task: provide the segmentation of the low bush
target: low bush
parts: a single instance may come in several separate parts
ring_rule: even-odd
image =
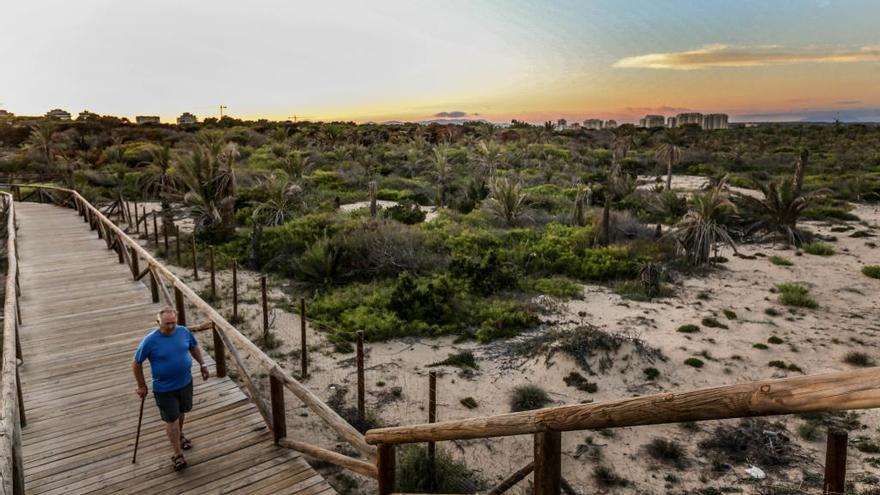
[[[724,425],[716,427],[712,434],[705,440],[699,443],[699,447],[704,450],[722,455],[725,461],[733,463],[743,463],[748,462],[760,466],[764,469],[788,466],[799,461],[797,454],[797,448],[789,439],[789,433],[781,423],[771,423],[763,419],[744,419],[736,426]]]
[[[668,285],[661,283],[649,293],[645,286],[641,282],[634,280],[618,281],[613,286],[615,292],[627,299],[636,301],[649,302],[657,298],[666,298],[674,296],[675,292]]]
[[[834,248],[830,245],[818,242],[812,242],[810,243],[806,243],[801,246],[802,249],[809,254],[821,256],[830,256],[835,254]]]
[[[880,265],[867,265],[862,268],[862,273],[867,276],[876,279],[880,279]]]
[[[771,263],[775,265],[782,266],[792,266],[795,264],[788,259],[783,257],[774,255],[768,258]]]
[[[684,333],[695,333],[700,331],[700,327],[698,325],[692,324],[686,324],[679,327],[678,326],[677,332]]]
[[[816,206],[814,207],[808,208],[803,211],[803,218],[810,220],[816,220],[820,221],[825,220],[859,221],[859,217],[843,208],[828,206]]]
[[[426,446],[420,445],[406,445],[399,449],[397,464],[397,491],[412,493],[474,493],[482,489],[484,484],[477,474],[469,469],[465,464],[452,458],[450,454],[440,446],[436,446],[434,462],[432,463]]]
[[[706,317],[701,320],[702,325],[711,328],[717,328],[728,329],[728,326],[720,322],[714,317]]]
[[[756,343],[751,347],[761,350],[766,350],[769,348],[766,344],[760,343]]]
[[[559,276],[541,278],[527,277],[520,279],[519,284],[521,290],[563,299],[571,299],[583,297],[583,285],[565,277]]]
[[[725,316],[728,320],[733,320],[737,319],[737,314],[732,310],[728,309],[724,309],[723,312]]]
[[[780,338],[776,336],[773,336],[769,337],[767,342],[771,344],[782,344],[784,341]]]
[[[418,205],[411,201],[403,201],[396,205],[384,210],[383,214],[386,218],[390,218],[399,222],[410,225],[416,224],[424,221],[426,217],[426,214]]]
[[[701,368],[704,366],[704,362],[697,358],[692,358],[685,359],[684,364],[691,366],[695,368]]]
[[[851,351],[844,356],[844,362],[851,365],[859,367],[870,367],[875,366],[875,361],[867,354],[863,352]]]
[[[653,459],[680,469],[684,468],[688,463],[685,448],[677,442],[660,438],[655,438],[645,446],[645,450]]]
[[[541,388],[535,385],[528,384],[518,386],[513,389],[510,396],[510,407],[512,412],[525,411],[530,410],[539,409],[544,407],[552,402],[547,393]]]
[[[593,478],[596,484],[604,488],[619,487],[623,487],[629,485],[629,481],[619,475],[611,468],[604,465],[597,465],[593,471]]]
[[[596,383],[588,381],[585,377],[576,371],[572,371],[567,376],[563,378],[564,383],[569,386],[588,393],[594,393],[598,391],[598,386]]]
[[[443,366],[444,365],[458,367],[464,369],[469,368],[474,369],[478,368],[473,352],[469,350],[449,354],[445,360],[426,365],[429,367]]]
[[[643,369],[644,376],[645,375],[646,380],[654,380],[660,376],[660,372],[657,368],[651,367]]]
[[[801,307],[812,309],[816,309],[818,304],[809,293],[809,289],[801,284],[795,283],[783,283],[775,285],[779,295],[779,302],[784,305],[788,306]]]
[[[461,398],[460,402],[463,406],[469,409],[473,409],[479,406],[478,405],[477,401],[472,397]]]

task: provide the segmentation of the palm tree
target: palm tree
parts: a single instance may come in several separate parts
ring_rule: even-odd
[[[503,147],[496,142],[492,141],[486,141],[480,140],[476,147],[483,170],[483,172],[490,184],[494,182],[498,165],[500,164],[503,152]]]
[[[51,122],[40,122],[31,126],[31,131],[28,140],[30,146],[36,148],[44,162],[50,166],[53,164],[53,155],[54,151],[53,138],[55,127]]]
[[[661,143],[656,153],[657,159],[667,164],[667,174],[666,189],[672,191],[672,173],[673,167],[681,161],[683,148],[686,146],[684,135],[679,129],[672,128],[664,132],[661,137]]]
[[[444,207],[446,202],[447,187],[452,175],[451,163],[449,162],[447,145],[439,145],[434,147],[430,158],[434,168],[434,173],[437,183],[437,207]]]
[[[720,243],[727,244],[736,249],[735,244],[722,222],[725,216],[736,209],[724,190],[727,178],[725,177],[717,184],[708,190],[703,192],[694,194],[689,202],[689,210],[675,228],[670,233],[676,240],[680,248],[692,264],[697,265],[705,264],[710,258],[711,250]]]
[[[302,190],[299,186],[291,182],[283,175],[271,174],[257,186],[265,193],[267,199],[257,204],[254,209],[252,215],[253,220],[263,225],[272,226],[282,225],[293,218],[293,211],[299,200]]]
[[[171,173],[173,157],[170,146],[166,144],[162,146],[150,149],[150,158],[147,169],[138,181],[138,186],[146,195],[158,198],[160,202],[161,214],[163,221],[163,228],[170,228],[173,224],[173,215],[171,211],[170,197],[177,193],[181,186],[181,181]]]
[[[192,207],[196,218],[197,230],[207,230],[214,231],[224,238],[232,234],[234,227],[234,206],[237,190],[235,174],[232,166],[238,151],[233,147],[218,145],[209,137],[177,162],[177,171],[187,192],[183,196],[184,202]]]
[[[297,180],[301,180],[304,174],[308,169],[311,164],[311,157],[308,153],[300,151],[292,151],[283,156],[280,161],[283,170],[291,177]]]
[[[758,184],[759,189],[763,192],[763,199],[744,195],[740,197],[753,220],[750,231],[758,229],[766,231],[773,235],[781,236],[785,242],[798,246],[803,243],[806,238],[806,234],[797,228],[797,222],[804,211],[820,198],[830,191],[823,189],[803,194],[803,181],[809,153],[805,150],[800,153],[795,165],[795,170],[791,180],[772,181]]]
[[[492,189],[492,197],[489,203],[490,208],[495,214],[503,219],[510,226],[515,224],[527,207],[527,197],[520,182],[509,177],[497,178],[493,184]]]

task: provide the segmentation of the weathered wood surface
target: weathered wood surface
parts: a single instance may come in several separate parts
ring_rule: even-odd
[[[130,464],[139,405],[129,365],[138,341],[152,328],[159,305],[152,303],[148,287],[133,281],[128,267],[119,264],[115,253],[77,218],[75,211],[42,204],[16,203],[21,256],[22,320],[21,334],[24,358],[21,374],[29,425],[22,432],[27,493],[289,493],[328,494],[334,491],[305,461],[299,453],[273,445],[272,436],[254,405],[230,379],[214,377],[203,383],[194,362],[195,391],[194,410],[187,417],[185,430],[196,446],[186,454],[191,467],[180,473],[172,472],[169,448],[152,396],[146,405],[137,464]]]
[[[810,375],[791,378],[761,380],[752,382],[680,392],[670,392],[640,397],[587,404],[562,406],[494,416],[416,425],[375,429],[367,432],[366,439],[369,444],[393,444],[495,437],[536,433],[550,431],[569,431],[660,424],[680,422],[825,411],[839,411],[880,407],[880,367],[861,370]]]

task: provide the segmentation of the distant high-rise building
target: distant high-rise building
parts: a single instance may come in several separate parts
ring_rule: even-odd
[[[701,113],[693,112],[687,113],[679,113],[676,117],[677,126],[680,127],[691,124],[695,124],[701,126],[703,122],[703,116]]]
[[[136,123],[140,125],[147,124],[160,124],[160,116],[136,116]]]
[[[703,116],[702,128],[706,130],[724,129],[728,129],[728,114],[718,113],[716,114],[707,114]]]
[[[604,124],[604,128],[616,128],[618,125],[616,121],[614,120],[607,120]]]
[[[196,116],[188,112],[184,112],[184,113],[180,115],[177,119],[177,125],[183,125],[196,124],[197,120]]]
[[[61,109],[52,109],[45,114],[46,117],[49,118],[61,120],[71,120],[71,114],[68,112]]]
[[[89,110],[84,110],[78,114],[77,120],[80,121],[92,120],[98,118],[98,114],[88,111]]]
[[[650,128],[665,127],[665,117],[661,115],[646,115],[644,119],[644,124],[642,127]]]
[[[677,118],[675,117],[669,117],[667,118],[666,127],[669,128],[676,128],[677,126]]]
[[[584,121],[583,125],[585,129],[596,130],[601,130],[603,127],[603,121],[600,119],[588,119]]]

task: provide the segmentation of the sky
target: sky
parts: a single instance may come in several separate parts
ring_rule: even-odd
[[[376,121],[446,118],[484,119],[495,122],[598,118],[632,122],[650,112],[670,116],[682,111],[725,112],[734,120],[813,120],[880,121],[880,0],[560,0],[556,1],[496,0],[322,0],[154,0],[137,2],[113,0],[2,0],[0,7],[0,107],[20,115],[41,115],[51,108],[124,116],[159,115],[168,122],[187,110],[201,118],[218,115],[220,104],[228,115],[243,118]]]

